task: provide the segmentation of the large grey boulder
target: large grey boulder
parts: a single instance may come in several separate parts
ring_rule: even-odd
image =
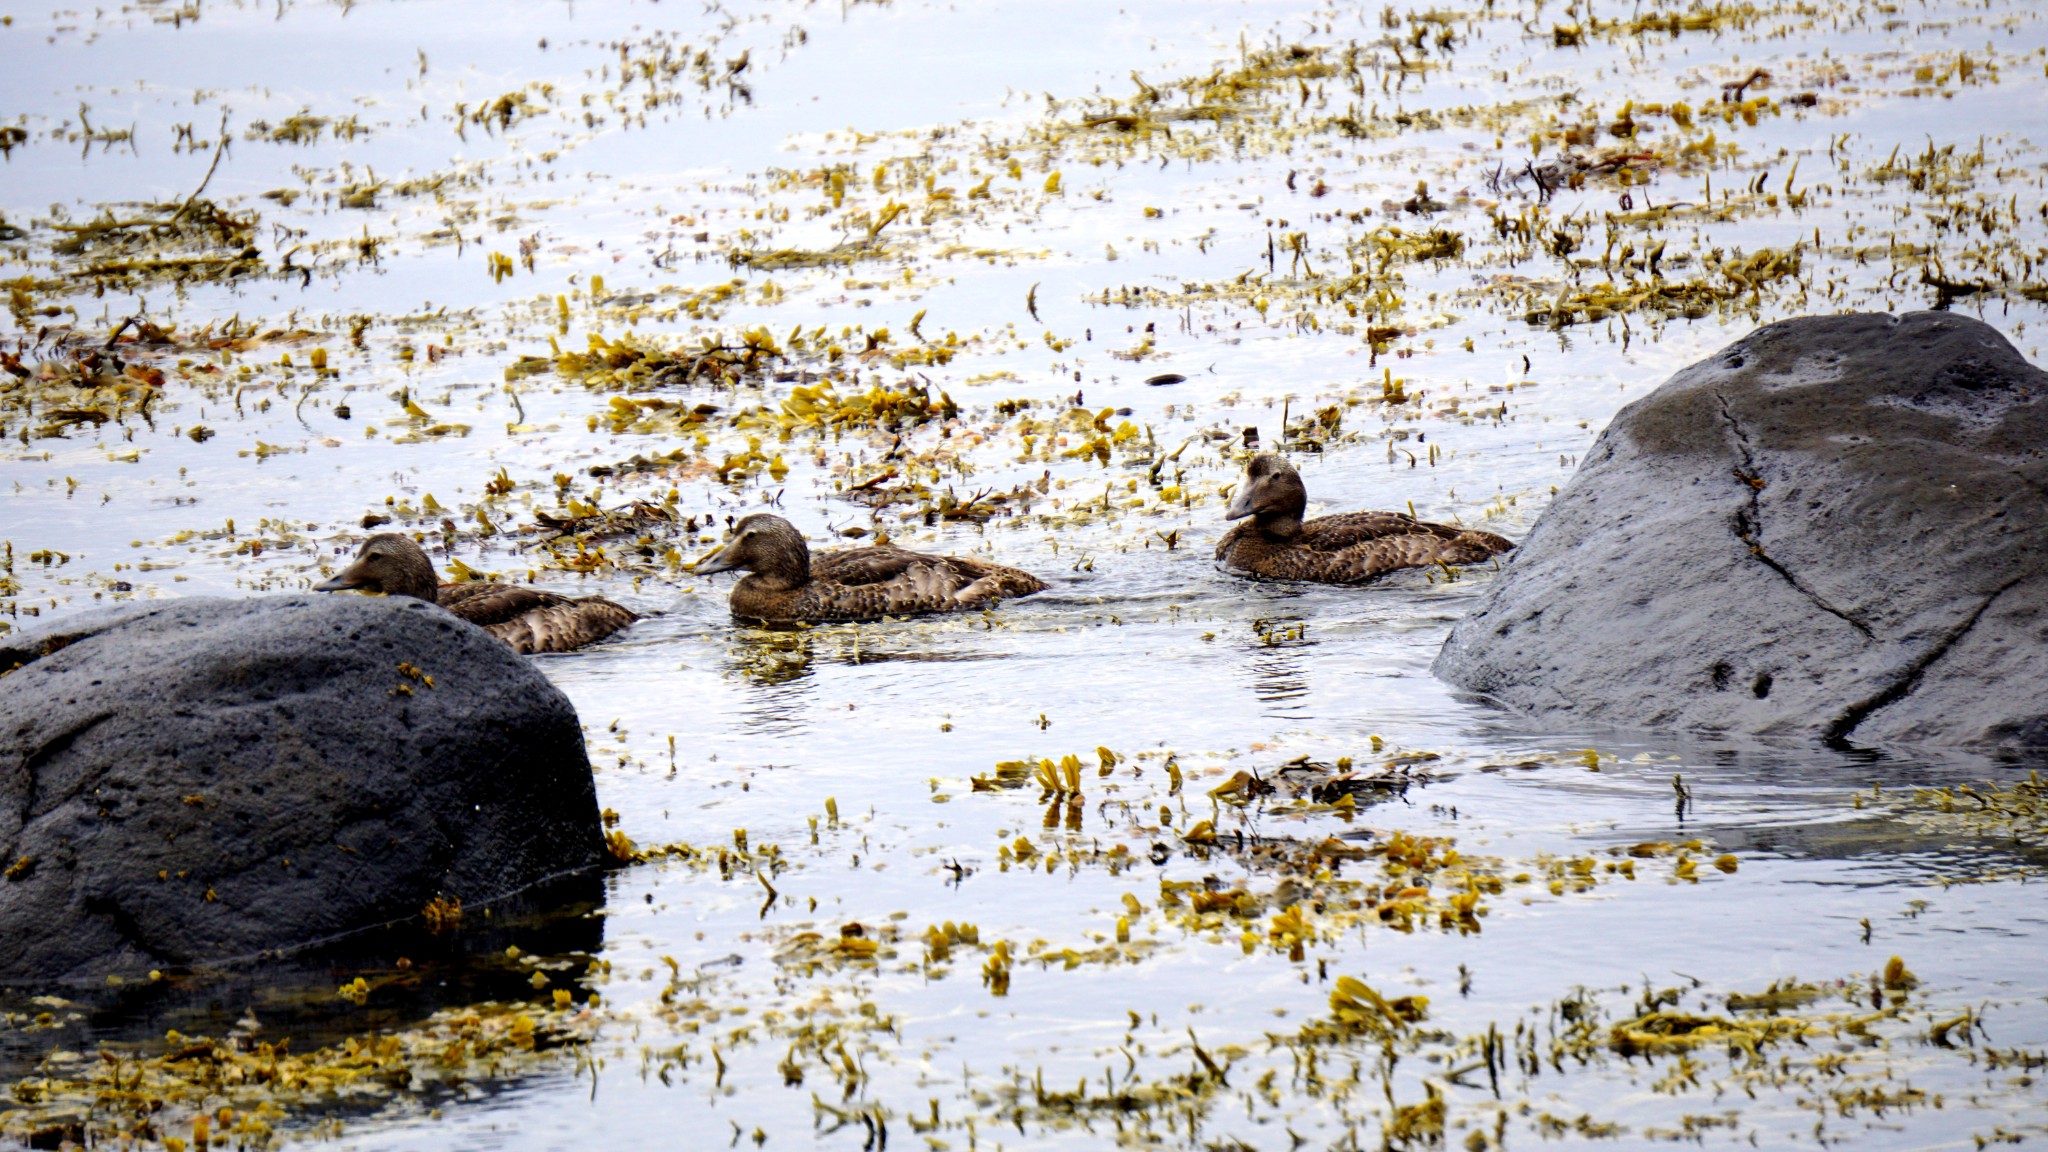
[[[27,984],[214,964],[325,941],[415,915],[438,896],[475,906],[603,860],[602,833],[579,723],[571,704],[541,674],[490,635],[418,600],[286,595],[252,600],[190,599],[84,615],[34,635],[1,638],[0,713],[0,983]]]
[[[1920,743],[2008,747],[2048,746],[2048,377],[1987,324],[1946,313],[1799,318],[1767,326],[1674,377],[1618,414],[1518,550],[1480,608],[1455,627],[1434,666],[1445,680],[1551,722],[1813,735],[1840,744]]]

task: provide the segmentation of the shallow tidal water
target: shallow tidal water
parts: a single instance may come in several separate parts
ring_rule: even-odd
[[[300,590],[336,569],[371,527],[424,534],[441,565],[612,596],[648,617],[608,643],[537,663],[578,706],[620,856],[574,955],[494,953],[490,1003],[541,1025],[488,1062],[433,1031],[483,1009],[450,991],[430,1018],[404,992],[461,966],[345,971],[268,991],[198,977],[176,991],[181,1031],[340,1056],[300,1085],[205,1077],[165,1061],[147,995],[107,1013],[76,997],[0,996],[13,1095],[0,1098],[0,1141],[326,1143],[349,1148],[934,1147],[1814,1146],[1964,1148],[2047,1138],[2048,998],[2037,765],[1930,749],[1835,749],[1700,735],[1549,730],[1456,695],[1428,672],[1449,625],[1484,594],[1492,569],[1406,573],[1362,589],[1243,582],[1209,560],[1250,429],[1301,467],[1316,511],[1400,507],[1521,537],[1616,409],[1759,323],[1811,312],[1945,307],[1989,322],[2038,364],[2048,268],[2048,17],[2024,2],[1316,6],[1185,2],[225,3],[73,9],[2,4],[0,244],[11,370],[0,394],[0,622],[25,628],[114,601]],[[982,615],[780,631],[733,623],[724,578],[690,574],[731,518],[769,507],[810,536],[990,555],[1048,578],[1051,590]],[[149,1088],[108,1104],[102,1051],[149,1064]]]

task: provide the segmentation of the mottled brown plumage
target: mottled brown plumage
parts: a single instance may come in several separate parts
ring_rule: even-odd
[[[412,597],[433,603],[495,635],[521,653],[570,651],[601,639],[639,619],[635,613],[602,597],[576,599],[526,586],[479,582],[441,585],[426,552],[410,538],[394,533],[373,535],[366,541],[355,560],[336,576],[315,586],[319,591],[359,590]]]
[[[1226,513],[1226,520],[1246,519],[1220,538],[1215,559],[1228,570],[1241,575],[1331,583],[1360,583],[1402,568],[1475,563],[1514,548],[1510,541],[1493,533],[1422,521],[1401,513],[1378,511],[1339,514],[1303,521],[1307,492],[1296,470],[1277,456],[1262,453],[1251,461]]]
[[[718,553],[697,565],[698,574],[735,570],[749,571],[731,591],[730,606],[735,616],[777,623],[863,621],[898,615],[915,615],[975,609],[1043,590],[1047,585],[1029,573],[969,558],[920,554],[891,547],[868,547],[811,554],[801,534],[786,519],[766,513],[747,516],[736,525],[734,538]]]

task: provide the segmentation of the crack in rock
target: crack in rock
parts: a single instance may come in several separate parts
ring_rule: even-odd
[[[17,860],[23,842],[30,834],[41,791],[40,768],[70,747],[78,738],[112,717],[113,713],[103,713],[89,718],[50,738],[18,761],[17,770],[21,795],[15,833],[0,861],[1,868]]]
[[[1753,557],[1776,573],[1811,603],[1848,624],[1869,640],[1876,639],[1870,627],[1851,614],[1834,606],[1802,582],[1787,567],[1764,552],[1761,540],[1760,486],[1752,477],[1761,477],[1756,471],[1750,441],[1733,414],[1725,395],[1716,391],[1715,396],[1724,420],[1735,440],[1742,459],[1738,475],[1749,489],[1747,510],[1735,514],[1733,525],[1734,534]]]
[[[2026,575],[2009,580],[1991,593],[1955,628],[1911,663],[1890,683],[1873,696],[1851,705],[1826,728],[1823,739],[1829,746],[1844,750],[1853,749],[1846,737],[1870,715],[1912,693],[1918,686],[1927,671],[1972,630],[1981,618],[2002,595],[2025,580]]]
[[[40,768],[65,752],[82,736],[114,716],[113,712],[106,712],[91,716],[50,737],[19,761],[19,770],[23,783],[20,811],[20,826],[25,831],[35,815],[41,789]],[[69,799],[71,794],[58,798],[50,807]]]

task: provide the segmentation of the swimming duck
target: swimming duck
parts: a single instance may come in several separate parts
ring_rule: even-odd
[[[1228,530],[1218,543],[1215,559],[1228,570],[1244,575],[1328,583],[1359,583],[1402,568],[1474,563],[1514,548],[1510,541],[1493,533],[1418,520],[1406,514],[1380,511],[1344,513],[1303,521],[1308,494],[1298,472],[1273,453],[1254,456],[1225,513],[1226,520],[1251,519]]]
[[[353,562],[334,577],[314,586],[315,591],[361,590],[424,600],[486,630],[523,654],[568,651],[593,643],[639,619],[636,613],[601,597],[575,599],[526,586],[479,582],[440,584],[429,556],[415,541],[398,533],[386,533],[369,536]]]
[[[772,623],[866,621],[894,615],[916,615],[974,609],[1041,591],[1048,585],[1027,572],[970,558],[921,554],[892,547],[865,547],[811,554],[802,535],[788,520],[763,512],[739,520],[732,540],[719,552],[696,565],[697,574],[748,570],[729,596],[733,615]]]

